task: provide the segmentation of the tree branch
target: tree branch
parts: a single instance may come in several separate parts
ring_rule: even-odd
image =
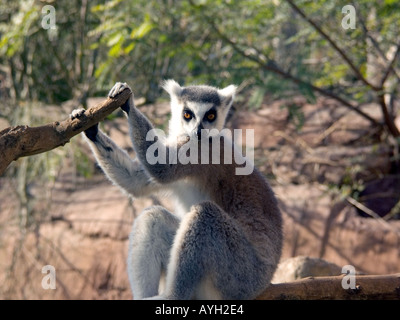
[[[284,78],[290,80],[298,85],[304,85],[309,87],[314,91],[319,93],[323,95],[334,99],[342,104],[349,109],[357,113],[361,116],[369,121],[374,125],[378,127],[382,126],[378,121],[349,102],[344,99],[333,92],[316,86],[295,76],[290,73],[285,71],[278,66],[274,61],[264,56],[262,56],[268,60],[264,61],[256,56],[252,54],[247,52],[239,47],[238,43],[229,38],[218,28],[213,19],[205,14],[203,15],[211,27],[218,35],[222,40],[231,45],[234,50],[241,55],[246,58],[252,61],[257,63],[263,69],[274,73],[279,75]],[[195,7],[196,6],[192,0],[188,0],[190,4]]]
[[[372,44],[375,48],[379,54],[382,59],[387,63],[387,68],[380,82],[380,86],[383,88],[385,82],[387,78],[390,74],[391,72],[395,75],[398,80],[400,80],[400,77],[394,67],[394,63],[398,56],[400,49],[400,43],[397,44],[396,48],[396,52],[390,62],[387,57],[380,47],[379,44],[375,38],[371,35],[361,14],[358,14],[358,19],[362,27],[362,29],[366,37],[369,38]],[[360,10],[357,9],[359,13]]]
[[[324,32],[313,20],[306,16],[304,12],[291,0],[286,0],[291,7],[305,20],[324,38],[329,42],[329,43],[342,58],[346,61],[349,66],[353,71],[358,79],[371,88],[375,91],[379,91],[382,89],[375,86],[368,81],[361,73],[344,51],[340,48],[338,46],[332,39],[329,35]]]
[[[396,125],[395,126],[394,120],[387,107],[383,93],[379,93],[377,97],[377,100],[381,108],[385,123],[391,135],[396,138],[400,136],[400,132]]]
[[[102,103],[85,111],[84,116],[78,119],[68,119],[61,122],[57,121],[43,126],[36,127],[22,126],[10,127],[0,131],[0,148],[1,152],[0,163],[0,176],[11,162],[19,158],[45,152],[66,144],[74,136],[103,120],[108,115],[121,106],[128,100],[132,93],[129,89],[126,89],[114,98],[108,98]]]
[[[345,275],[325,277],[311,277],[287,283],[273,284],[260,295],[256,300],[304,300],[355,300],[378,299],[400,299],[400,273],[388,275],[355,275],[356,284],[355,289],[343,289],[342,282]]]
[[[400,41],[397,46],[396,51],[391,60],[388,64],[387,68],[381,80],[381,86],[383,87],[384,84],[391,72],[393,72],[396,77],[400,80],[400,78],[395,69],[394,68],[394,64],[398,57],[399,57],[400,51]]]

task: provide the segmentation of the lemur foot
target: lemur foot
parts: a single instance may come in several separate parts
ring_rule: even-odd
[[[127,83],[117,82],[115,84],[109,92],[108,95],[109,98],[113,98],[119,94],[120,93],[127,88],[131,90],[131,89]]]
[[[95,141],[98,131],[98,124],[96,124],[91,127],[85,130],[84,132],[87,137],[92,141]],[[79,109],[75,109],[71,112],[70,117],[73,121],[73,119],[78,119],[82,117],[84,115],[85,109],[81,108],[77,108]]]
[[[70,119],[75,119],[79,118],[84,114],[85,110],[86,109],[81,108],[77,108],[72,111],[70,115]]]
[[[127,88],[131,90],[132,91],[128,84],[127,83],[117,82],[115,84],[110,91],[108,95],[109,98],[113,98]],[[127,113],[128,114],[129,114],[130,106],[132,105],[133,107],[133,94],[126,102],[125,104],[121,106],[121,109]]]

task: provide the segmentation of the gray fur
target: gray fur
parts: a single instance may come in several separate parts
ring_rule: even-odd
[[[136,218],[131,232],[129,246],[128,263],[128,274],[134,295],[134,299],[139,299],[147,297],[156,296],[158,292],[162,270],[166,270],[169,260],[170,252],[176,232],[180,222],[179,218],[175,216],[165,209],[159,206],[153,206],[143,211],[140,216]]]
[[[153,142],[145,140],[147,132],[153,128],[149,120],[135,108],[132,97],[128,103],[128,117],[130,134],[137,157],[134,161],[99,130],[94,142],[87,139],[100,165],[110,180],[135,197],[145,196],[155,193],[168,194],[176,205],[174,214],[159,206],[146,209],[135,221],[130,238],[128,271],[134,298],[173,299],[211,298],[222,299],[253,299],[263,291],[269,284],[280,258],[282,245],[282,221],[275,197],[267,181],[256,169],[250,175],[236,175],[235,170],[237,166],[233,160],[231,164],[172,164],[149,164],[146,160],[146,151]],[[180,87],[174,80],[167,80],[163,87],[170,94],[172,115],[170,125],[174,129],[172,137],[191,136],[190,129],[183,127],[181,115],[184,102],[191,100],[199,113],[218,103],[228,110],[234,98],[235,86],[220,89],[204,86]],[[165,142],[167,153],[176,152],[186,143],[200,143],[193,141],[171,144],[169,139]],[[110,92],[109,96],[115,96],[128,86],[123,83],[117,83]],[[220,115],[224,119],[214,126],[222,126],[227,112]],[[163,290],[158,289],[160,281],[165,285]],[[222,138],[221,151],[226,142]]]
[[[191,86],[183,88],[183,89],[180,96],[181,101],[186,102],[184,101],[200,102],[207,103],[211,103],[216,106],[218,106],[221,104],[221,100],[216,89],[212,87],[203,85],[201,86]]]

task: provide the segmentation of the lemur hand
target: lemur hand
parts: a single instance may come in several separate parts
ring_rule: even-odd
[[[85,135],[92,141],[95,141],[98,131],[98,123],[89,128],[84,131]],[[85,111],[85,109],[81,108],[77,108],[79,109],[75,109],[71,112],[70,117],[72,119],[74,119],[82,117]]]
[[[110,91],[108,95],[108,97],[113,98],[127,88],[131,90],[132,92],[131,88],[126,84],[128,83],[116,82],[112,89]],[[128,115],[131,105],[133,108],[133,93],[130,98],[127,100],[125,104],[121,106],[121,109],[127,113]]]

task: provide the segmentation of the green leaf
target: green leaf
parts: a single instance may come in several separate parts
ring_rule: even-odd
[[[142,38],[152,30],[155,26],[150,20],[150,16],[148,15],[146,15],[143,23],[137,28],[131,31],[130,38],[133,39],[140,39]]]
[[[111,65],[111,61],[109,60],[105,60],[107,61],[103,61],[98,67],[95,72],[95,77],[98,78],[109,69]]]
[[[252,93],[248,103],[250,110],[259,109],[264,99],[265,93],[265,88],[261,87],[258,87],[254,89]]]
[[[111,47],[108,53],[109,56],[112,57],[119,57],[123,51],[122,48],[122,42],[120,42]]]
[[[302,112],[302,107],[294,103],[290,103],[292,104],[284,105],[280,108],[286,108],[288,111],[289,115],[288,117],[290,121],[292,121],[295,126],[296,130],[296,131],[300,131],[303,126],[305,121],[305,117],[303,111]]]
[[[122,34],[119,32],[114,33],[110,38],[109,38],[107,42],[107,46],[110,47],[114,46],[119,43],[119,42],[124,39],[122,39]]]
[[[107,33],[110,31],[119,30],[124,27],[125,27],[125,23],[121,21],[117,21],[114,19],[109,19],[104,22],[92,30],[89,31],[88,34],[89,37],[96,36],[99,34],[103,33]]]
[[[0,49],[6,46],[9,42],[9,37],[6,35],[2,37],[0,41]]]
[[[124,0],[112,0],[114,1],[109,1],[104,4],[101,4],[94,6],[91,8],[91,12],[95,13],[96,12],[102,12],[115,8],[119,3],[123,1]]]
[[[307,100],[308,103],[314,104],[316,101],[316,97],[314,92],[310,85],[303,83],[301,84],[299,84],[299,88],[300,92],[304,95]]]
[[[135,48],[136,44],[137,43],[133,42],[131,43],[126,47],[123,49],[123,51],[126,55],[127,54],[128,54]]]

